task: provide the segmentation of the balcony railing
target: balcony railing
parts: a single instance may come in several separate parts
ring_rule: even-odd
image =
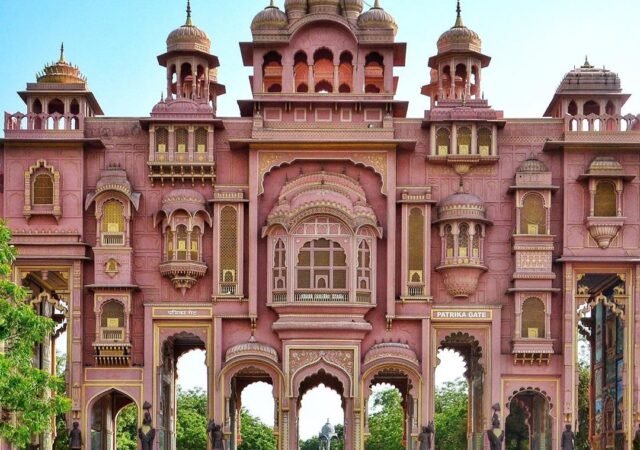
[[[105,328],[107,327],[101,329],[101,339],[104,341],[124,341],[124,328]]]
[[[101,242],[103,246],[120,246],[124,245],[125,238],[124,237],[124,233],[120,232],[114,233],[116,232],[104,232],[101,236]]]
[[[296,290],[294,294],[294,303],[345,303],[349,302],[349,291],[335,291],[301,290]]]
[[[223,282],[221,283],[220,284],[220,295],[227,296],[232,296],[236,295],[238,291],[238,287],[237,283]]]
[[[44,113],[27,113],[29,114],[17,113],[13,114],[5,113],[5,119],[4,123],[5,131],[9,132],[18,131],[72,131],[81,130],[84,117],[76,114],[64,114],[54,113],[50,114]]]
[[[408,296],[411,297],[420,297],[424,296],[424,285],[420,284],[409,284],[408,287]]]
[[[594,114],[584,115],[579,114],[577,115],[566,115],[565,122],[566,131],[573,132],[600,132],[605,133],[634,131],[638,129],[639,118],[630,114],[624,116],[619,114],[610,115],[608,114],[602,114],[598,115]]]
[[[371,292],[365,291],[358,291],[356,294],[356,302],[366,304],[371,303]]]

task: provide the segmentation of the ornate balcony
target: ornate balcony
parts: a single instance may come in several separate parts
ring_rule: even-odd
[[[125,237],[124,233],[120,232],[104,232],[101,236],[101,242],[102,246],[120,246],[124,245],[125,241]]]
[[[122,327],[101,327],[96,341],[93,346],[97,364],[101,366],[119,366],[128,365],[130,360],[130,354],[131,344],[125,341],[126,337],[125,329]]]
[[[170,260],[161,263],[159,267],[162,275],[170,278],[175,288],[181,290],[183,294],[189,289],[201,278],[206,274],[207,266],[204,262],[200,261],[178,260]]]

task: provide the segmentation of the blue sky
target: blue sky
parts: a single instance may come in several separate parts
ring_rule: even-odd
[[[65,41],[67,59],[80,67],[108,116],[145,116],[158,100],[165,85],[165,70],[157,65],[156,56],[164,52],[166,35],[184,22],[185,0],[86,0],[78,2],[45,0],[0,1],[0,42],[3,57],[0,67],[0,103],[3,110],[14,112],[25,109],[15,92],[23,88],[47,62],[57,59],[60,42]],[[483,72],[484,91],[493,106],[504,111],[507,117],[537,117],[542,114],[564,74],[575,65],[580,65],[587,53],[592,64],[609,68],[621,74],[624,91],[637,94],[629,102],[625,112],[640,113],[640,63],[637,33],[640,4],[637,0],[616,0],[604,4],[599,0],[532,0],[516,2],[512,0],[463,0],[463,17],[466,25],[478,32],[482,38],[484,52],[493,57],[492,65]],[[437,37],[454,23],[455,0],[382,0],[381,4],[395,17],[399,25],[398,40],[408,42],[407,66],[396,71],[400,78],[398,98],[410,101],[409,116],[421,117],[429,99],[419,95],[420,88],[428,79],[427,58],[435,53]],[[228,94],[220,99],[219,115],[233,116],[238,114],[236,100],[250,97],[248,78],[249,69],[242,66],[237,42],[251,39],[249,27],[252,18],[269,0],[192,0],[194,23],[208,33],[213,42],[212,51],[222,60],[218,79],[227,86]],[[284,0],[275,0],[281,8]]]

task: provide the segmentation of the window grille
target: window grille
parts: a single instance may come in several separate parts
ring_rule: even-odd
[[[102,232],[117,233],[123,233],[125,228],[123,206],[120,202],[114,200],[110,200],[104,203],[103,207],[102,228]]]
[[[235,208],[231,206],[226,206],[222,208],[220,215],[220,241],[219,245],[220,271],[220,282],[236,282],[237,260],[237,212]],[[230,274],[233,279],[229,280]]]
[[[408,266],[410,279],[409,282],[422,282],[424,267],[423,268],[424,260],[424,217],[422,211],[418,208],[413,208],[410,213],[408,231]],[[416,275],[419,279],[415,281]]]
[[[37,175],[34,179],[33,188],[33,205],[53,205],[54,189],[54,185],[52,177],[50,175],[42,173]]]
[[[617,197],[615,187],[612,182],[605,181],[597,183],[594,202],[594,215],[602,217],[615,217],[617,213],[616,202],[617,204]]]
[[[156,151],[159,153],[166,153],[167,151],[169,136],[168,130],[165,128],[158,128],[155,133],[156,147]]]
[[[482,156],[488,156],[491,154],[492,142],[492,131],[487,128],[481,128],[478,132],[478,153]]]
[[[542,300],[536,297],[532,297],[527,299],[523,302],[522,309],[522,328],[521,333],[524,338],[545,338],[545,306]]]
[[[188,136],[188,132],[186,128],[177,128],[175,133],[176,145],[176,149],[177,153],[186,153],[187,151]]]
[[[346,280],[347,276],[346,263],[346,254],[340,245],[336,242],[322,238],[313,241],[307,242],[299,252],[297,269],[298,279],[298,288],[331,289],[346,289]]]
[[[208,134],[207,129],[203,128],[197,128],[195,132],[195,139],[196,149],[197,153],[207,153],[207,140]]]
[[[114,300],[110,300],[104,304],[102,309],[101,326],[109,328],[118,328],[124,326],[124,307],[118,302]]]
[[[449,129],[445,128],[439,128],[436,135],[436,140],[437,156],[445,156],[449,154],[450,142],[450,133]]]
[[[457,132],[457,142],[458,154],[463,155],[469,155],[471,151],[471,129],[467,127],[460,127]]]
[[[177,240],[177,260],[187,260],[187,248],[188,250],[187,243],[189,234],[185,225],[179,225],[176,230]]]
[[[520,216],[520,234],[546,234],[546,211],[543,198],[537,194],[527,194],[523,201],[523,205]]]

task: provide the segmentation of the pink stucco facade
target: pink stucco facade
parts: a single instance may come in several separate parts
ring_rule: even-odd
[[[175,361],[193,347],[206,349],[210,417],[222,427],[231,450],[241,438],[237,421],[242,388],[258,380],[273,384],[278,450],[297,450],[297,416],[302,395],[322,382],[343,397],[346,450],[363,450],[368,430],[366,406],[374,383],[391,383],[402,392],[405,408],[404,445],[416,450],[418,434],[434,417],[434,376],[439,348],[454,349],[464,356],[470,385],[469,449],[488,448],[485,431],[491,427],[492,404],[500,403],[502,426],[515,403],[531,414],[532,448],[560,449],[559,437],[566,423],[576,426],[578,338],[583,335],[593,348],[590,432],[593,448],[632,449],[632,432],[640,415],[640,333],[634,325],[640,314],[640,119],[621,112],[627,98],[615,73],[586,64],[566,74],[542,119],[509,119],[482,97],[481,80],[491,59],[482,53],[480,37],[458,20],[440,38],[421,92],[432,100],[423,118],[406,118],[407,103],[395,98],[394,67],[404,65],[406,44],[395,42],[396,22],[379,4],[366,11],[359,0],[286,0],[286,12],[270,5],[252,20],[253,41],[239,44],[245,66],[252,67],[252,99],[240,100],[238,117],[217,117],[215,100],[226,91],[217,80],[219,60],[210,53],[210,39],[190,19],[167,37],[167,52],[157,58],[168,79],[164,97],[144,119],[106,117],[78,69],[59,58],[21,93],[27,113],[5,113],[5,136],[0,142],[1,182],[0,213],[14,233],[13,241],[19,251],[14,278],[32,290],[43,313],[63,312],[68,338],[68,385],[73,407],[68,419],[80,422],[86,449],[113,449],[113,417],[125,403],[148,403],[157,434],[154,449],[175,449]],[[39,365],[51,367],[53,344],[44,343]],[[51,447],[51,435],[37,438],[44,450]]]

